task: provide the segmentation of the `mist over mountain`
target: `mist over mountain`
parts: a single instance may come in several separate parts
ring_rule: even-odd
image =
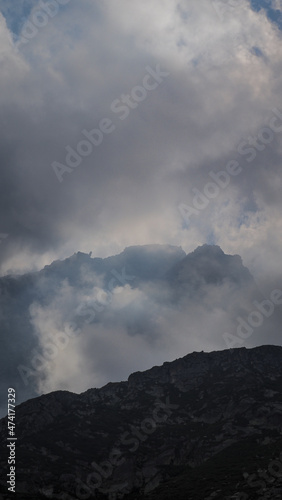
[[[221,284],[224,280],[228,280],[239,286],[248,282],[253,282],[253,278],[247,268],[243,266],[242,260],[240,256],[232,256],[224,254],[220,247],[216,245],[209,245],[205,244],[186,256],[173,267],[168,274],[168,277],[172,283],[188,285],[194,288],[198,288],[204,284],[216,285]]]
[[[0,356],[1,366],[1,394],[5,394],[7,385],[17,388],[18,403],[36,395],[56,390],[69,390],[78,393],[90,387],[100,387],[110,381],[117,381],[128,377],[129,373],[137,369],[144,370],[157,363],[172,360],[186,352],[258,345],[267,342],[280,343],[278,326],[280,310],[278,306],[251,334],[241,338],[237,337],[238,316],[246,319],[254,309],[254,301],[266,300],[258,289],[253,278],[239,256],[226,255],[218,246],[203,245],[187,256],[181,248],[168,245],[147,245],[127,247],[121,254],[103,259],[79,252],[62,261],[55,261],[40,271],[19,276],[6,276],[0,279],[1,309],[0,323],[2,348]],[[226,333],[236,336],[235,345],[226,341]],[[1,403],[1,415],[6,413],[6,401]]]
[[[135,287],[138,282],[152,280],[162,277],[169,271],[174,264],[182,260],[186,255],[184,251],[179,247],[168,245],[145,245],[143,246],[132,246],[125,249],[121,254],[102,259],[103,258],[92,258],[90,254],[78,252],[71,257],[61,261],[55,261],[49,266],[45,266],[41,274],[49,278],[54,275],[56,279],[60,278],[62,279],[67,278],[71,285],[85,285],[85,275],[88,273],[93,273],[98,277],[102,278],[103,287],[106,288],[115,276],[114,272],[126,268],[126,272],[131,276],[130,280]],[[124,285],[125,281],[117,281],[112,284],[112,288],[119,285]]]

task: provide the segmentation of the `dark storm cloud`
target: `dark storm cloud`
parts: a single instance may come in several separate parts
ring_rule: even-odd
[[[2,20],[3,49],[11,58],[3,62],[6,71],[2,83],[1,146],[2,156],[1,231],[10,235],[2,250],[3,272],[41,266],[57,255],[64,256],[80,248],[107,254],[130,243],[143,243],[150,240],[182,243],[189,249],[206,238],[205,231],[192,233],[190,248],[176,211],[183,184],[172,181],[172,177],[187,168],[187,192],[199,181],[203,183],[210,164],[222,164],[240,139],[257,130],[278,100],[279,89],[277,48],[274,29],[266,18],[251,11],[245,2],[236,12],[235,23],[228,15],[223,23],[208,5],[201,10],[191,2],[182,2],[180,11],[173,3],[165,2],[165,9],[158,3],[151,7],[154,17],[143,6],[125,1],[122,10],[116,10],[111,2],[101,4],[85,2],[83,9],[69,2],[27,45],[21,45],[18,52],[9,39],[9,33]],[[66,146],[74,150],[84,137],[82,131],[97,128],[103,119],[111,119],[116,130],[103,137],[103,142],[70,173],[63,174],[64,181],[60,185],[51,165],[56,161],[66,165]],[[158,65],[170,75],[140,102],[132,100],[132,90],[142,86],[149,65],[154,71]],[[124,96],[131,96],[127,117],[121,121],[122,112],[113,112],[113,102],[121,102]],[[256,56],[252,51],[254,45],[262,48],[268,62]],[[247,195],[251,197],[254,189],[250,184]],[[246,176],[238,189],[246,187]],[[263,175],[256,173],[256,184]],[[270,168],[269,179],[276,175]],[[210,20],[214,23],[211,33]],[[261,190],[265,184],[262,178]]]
[[[241,255],[264,293],[280,288],[281,220],[281,133],[277,132],[263,149],[255,148],[255,158],[248,163],[252,153],[240,154],[238,147],[248,149],[273,117],[273,108],[280,109],[282,84],[280,33],[263,11],[254,12],[246,0],[239,1],[238,8],[226,9],[222,18],[210,2],[160,0],[154,1],[120,0],[118,8],[112,0],[102,2],[86,0],[82,3],[69,2],[25,43],[16,42],[25,21],[33,22],[38,4],[28,4],[28,12],[23,10],[25,2],[18,2],[13,20],[4,3],[0,3],[4,17],[0,19],[1,68],[0,209],[0,242],[1,274],[12,273],[41,268],[55,259],[64,258],[79,250],[98,256],[112,255],[133,244],[166,243],[181,245],[187,253],[211,238],[228,253]],[[242,314],[240,298],[229,284],[205,287],[201,303],[175,307],[167,289],[158,285],[133,288],[130,283],[112,298],[111,306],[102,312],[103,320],[94,327],[85,323],[82,337],[69,342],[68,351],[60,351],[53,370],[48,368],[36,381],[40,391],[62,387],[77,390],[123,376],[135,367],[140,352],[140,370],[185,350],[225,348],[222,333],[236,331],[236,315]],[[80,303],[93,303],[98,292],[106,301],[108,292],[96,277],[86,273],[82,280],[87,290],[77,290],[69,283],[39,281],[38,296],[32,302],[32,332],[28,315],[23,323],[24,337],[18,336],[18,316],[7,310],[5,339],[11,330],[17,359],[31,347],[45,347],[47,326],[56,335]],[[229,161],[238,161],[243,170],[186,224],[178,210],[180,204],[193,204],[194,188],[202,192],[212,179],[209,172],[225,171]],[[80,160],[75,156],[80,143],[93,128],[103,133],[102,142]],[[61,183],[54,171],[54,161],[69,167],[65,155],[73,150],[78,166],[62,174]],[[276,341],[279,312],[275,311],[269,321],[272,338]],[[264,324],[246,342],[264,342]],[[20,314],[24,304],[13,304]],[[87,357],[96,347],[97,358]],[[82,366],[84,370],[81,382],[78,376]],[[93,289],[91,293],[86,284],[87,279]],[[158,81],[159,72],[163,73],[162,81]]]

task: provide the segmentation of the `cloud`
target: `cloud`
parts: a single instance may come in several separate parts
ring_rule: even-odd
[[[118,9],[110,2],[85,2],[83,10],[70,2],[27,44],[17,48],[3,20],[1,25],[2,51],[9,53],[9,59],[3,59],[4,68],[1,89],[2,101],[5,105],[1,120],[5,131],[1,141],[3,173],[1,231],[10,234],[9,240],[1,247],[2,273],[38,268],[55,257],[64,257],[79,249],[86,251],[93,250],[96,255],[109,255],[129,244],[153,242],[182,244],[187,251],[207,240],[207,229],[195,220],[195,227],[184,233],[177,209],[179,202],[188,202],[192,187],[199,187],[206,179],[209,167],[221,168],[241,139],[255,133],[267,120],[272,108],[280,105],[280,52],[276,28],[266,17],[263,11],[253,12],[246,1],[226,15],[223,23],[209,1],[200,6],[191,2],[171,2],[158,0],[154,4],[124,1]],[[266,194],[276,182],[281,151],[281,137],[277,136],[263,160],[264,165],[256,164],[256,174],[252,168],[228,190],[227,197],[230,203],[240,203],[240,191],[250,198]],[[66,145],[75,149],[82,137],[82,130],[96,128],[103,118],[111,118],[116,128],[90,156],[70,174],[64,173],[64,182],[60,185],[51,167],[52,161],[65,162]],[[111,109],[111,103],[141,83],[148,65],[155,69],[157,63],[171,75],[122,121]],[[213,217],[222,210],[222,199],[214,200],[216,211],[206,215],[208,226],[219,223]],[[252,47],[259,48],[264,57],[259,57]],[[269,161],[271,165],[266,173],[263,166]],[[266,205],[274,202],[270,195]]]
[[[249,267],[264,295],[281,286],[280,258],[281,252],[281,133],[277,131],[269,143],[262,143],[260,136],[273,118],[273,108],[280,110],[281,92],[281,34],[264,10],[254,11],[247,0],[239,1],[237,8],[218,10],[211,1],[198,2],[169,0],[144,1],[120,0],[118,5],[108,0],[102,2],[85,0],[82,5],[69,1],[26,43],[19,44],[26,20],[32,21],[39,3],[18,1],[15,12],[0,1],[1,80],[0,87],[1,116],[0,161],[0,233],[9,235],[0,244],[0,275],[35,271],[56,259],[62,259],[80,250],[100,258],[116,254],[127,246],[153,243],[179,245],[188,253],[208,241],[218,243],[225,252],[240,254],[245,265]],[[116,377],[131,370],[139,360],[136,352],[141,349],[140,368],[188,349],[223,346],[221,332],[223,327],[231,331],[239,301],[232,290],[222,286],[205,290],[205,300],[187,312],[171,307],[166,287],[135,288],[130,282],[102,313],[103,320],[99,326],[84,325],[85,336],[73,339],[38,382],[41,389],[89,384],[90,379],[99,383],[110,375]],[[40,301],[33,299],[33,332],[28,332],[28,318],[25,317],[25,334],[35,348],[43,348],[48,329],[57,335],[70,313],[86,301],[89,307],[95,303],[94,288],[102,296],[105,284],[86,270],[81,279],[88,291],[73,291],[74,283],[59,283],[53,300]],[[224,171],[229,161],[237,161],[242,171],[187,223],[178,210],[180,204],[192,205],[196,190],[201,193],[211,180],[210,172]],[[66,154],[84,139],[83,130],[98,129],[104,119],[110,120],[115,127],[89,155],[82,158],[78,166],[63,174],[63,182],[59,182],[52,167],[53,161],[66,165]],[[137,101],[149,68],[169,73],[158,86]],[[96,339],[101,359],[108,357],[108,372],[100,365],[95,379],[91,360],[86,357],[89,347],[93,348]],[[124,100],[128,116],[122,121],[112,104]],[[117,338],[123,344],[128,343],[130,355],[121,349],[114,365]],[[241,149],[249,146],[255,149],[255,158],[251,163]],[[48,283],[42,279],[40,293],[43,297],[50,292]],[[78,380],[77,375],[82,368],[84,383]],[[237,308],[226,307],[226,297]]]
[[[220,285],[201,286],[200,293],[193,289],[190,297],[182,292],[180,300],[173,304],[166,299],[171,296],[168,289],[164,294],[164,284],[147,285],[140,289],[132,289],[129,284],[116,289],[111,298],[104,296],[104,302],[100,300],[104,293],[100,290],[99,311],[94,319],[91,315],[97,296],[93,299],[93,294],[83,296],[72,289],[70,302],[70,290],[68,286],[63,287],[50,305],[45,306],[31,305],[32,322],[39,339],[39,344],[45,360],[51,355],[52,359],[44,364],[42,369],[38,370],[36,376],[37,392],[44,393],[59,389],[80,392],[92,387],[100,386],[108,382],[127,378],[132,371],[147,369],[152,365],[180,357],[185,352],[227,348],[222,335],[225,331],[234,332],[237,314],[247,313],[253,309],[246,290],[242,289],[236,290],[227,282]],[[66,326],[70,320],[73,310],[84,312],[84,316],[79,324],[81,330],[78,336],[68,337]]]
[[[89,255],[78,253],[63,261],[57,261],[40,271],[22,276],[1,278],[0,283],[2,314],[0,319],[3,345],[1,364],[3,372],[2,385],[8,384],[16,388],[19,402],[36,395],[56,390],[84,391],[91,387],[99,387],[110,381],[126,379],[132,371],[147,369],[151,366],[181,357],[185,353],[202,350],[216,350],[244,345],[252,346],[267,342],[278,343],[280,313],[279,300],[269,315],[272,304],[265,305],[279,285],[268,289],[266,294],[258,288],[250,273],[243,265],[240,257],[227,255],[217,246],[203,245],[187,256],[178,247],[150,245],[144,247],[132,246],[119,255],[104,259],[93,258]],[[241,336],[237,334],[238,325],[250,318],[249,335]],[[259,325],[253,325],[259,313]],[[264,282],[265,287],[272,284]]]
[[[135,369],[141,370],[168,359],[173,359],[193,350],[209,350],[226,348],[223,333],[227,331],[232,333],[236,328],[238,315],[245,317],[253,310],[253,299],[263,299],[248,270],[243,267],[239,256],[227,256],[217,247],[203,246],[184,258],[180,251],[169,247],[150,246],[129,248],[119,256],[113,257],[112,263],[126,263],[122,272],[112,268],[111,274],[115,279],[106,279],[108,258],[100,263],[100,273],[89,270],[96,263],[89,256],[77,255],[67,261],[55,263],[43,273],[35,274],[33,288],[28,291],[31,295],[28,316],[33,336],[33,348],[30,355],[25,354],[18,370],[24,384],[39,394],[59,389],[80,392],[90,387],[103,385],[110,380],[114,381],[126,378]],[[136,277],[128,273],[130,268],[135,269]],[[19,325],[15,325],[15,335],[19,335]]]

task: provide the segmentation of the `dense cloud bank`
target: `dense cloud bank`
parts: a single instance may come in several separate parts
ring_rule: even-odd
[[[267,343],[279,343],[279,322],[281,315],[282,292],[273,290],[273,304],[258,288],[252,276],[239,256],[226,255],[218,246],[205,245],[186,256],[180,247],[153,245],[126,248],[121,254],[103,259],[79,252],[64,261],[57,261],[38,272],[16,277],[8,276],[0,279],[2,312],[0,323],[2,348],[1,352],[2,388],[8,384],[16,387],[19,399],[23,400],[36,395],[54,390],[83,391],[90,387],[98,387],[110,381],[117,381],[127,378],[132,371],[141,370],[193,351],[222,349],[243,346],[252,346]]]
[[[158,0],[154,3],[123,0],[117,5],[111,0],[103,2],[85,0],[83,4],[61,0],[56,2],[19,1],[12,11],[5,1],[0,3],[2,14],[0,22],[1,52],[1,185],[0,252],[2,274],[37,269],[57,258],[63,258],[79,250],[104,257],[121,251],[126,246],[151,242],[181,245],[187,253],[204,242],[217,242],[227,253],[240,253],[252,271],[277,274],[281,244],[281,179],[280,175],[282,126],[281,91],[281,34],[264,9],[252,8],[248,1],[228,2]],[[239,164],[227,187],[206,187],[215,180],[210,176],[226,170],[231,161]],[[191,217],[184,217],[178,207],[184,205],[194,208]],[[53,164],[64,165],[57,176]],[[281,5],[276,1],[273,12],[280,12]],[[209,194],[206,200],[199,199],[205,192]]]

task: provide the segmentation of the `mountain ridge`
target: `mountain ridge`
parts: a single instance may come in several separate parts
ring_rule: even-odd
[[[180,494],[176,498],[186,498],[197,474],[208,462],[217,463],[223,452],[229,457],[225,465],[227,469],[235,445],[240,450],[253,446],[255,451],[251,468],[257,467],[259,471],[264,456],[276,461],[277,450],[281,440],[282,422],[282,346],[265,345],[251,349],[242,348],[231,350],[208,352],[195,352],[145,371],[132,373],[126,381],[107,384],[100,389],[92,388],[80,394],[58,391],[27,401],[16,408],[17,423],[17,457],[18,499],[47,497],[42,494],[48,490],[48,498],[60,499],[105,498],[151,498],[157,488],[161,488],[158,498],[166,498],[162,489],[166,483],[168,487],[178,479],[182,486],[182,472],[186,467],[185,480],[185,497]],[[228,484],[225,479],[221,489],[215,487],[211,479],[205,486],[205,497],[202,486],[188,498],[229,498],[237,483],[248,491],[252,488],[245,480],[247,465],[241,466],[240,461],[236,465],[236,483]],[[3,444],[7,431],[7,418],[0,419],[0,434]],[[5,471],[6,461],[1,458],[1,466]],[[5,487],[2,480],[0,490],[3,496]],[[279,477],[273,487],[280,487],[278,483]]]

